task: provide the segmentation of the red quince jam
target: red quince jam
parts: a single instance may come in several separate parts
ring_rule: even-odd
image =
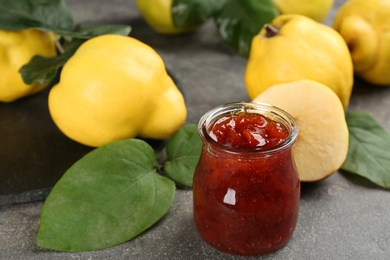
[[[247,113],[239,113],[225,116],[217,120],[211,127],[210,136],[219,143],[232,148],[249,150],[270,148],[283,142],[289,135],[288,129],[283,125],[274,121],[269,118],[259,114]]]
[[[292,157],[291,147],[272,152],[272,147],[281,143],[288,138],[290,130],[284,125],[262,115],[256,114],[242,113],[223,116],[207,127],[203,126],[202,131],[224,146],[219,145],[204,139],[201,156],[195,172],[193,185],[194,215],[195,224],[202,238],[210,245],[226,253],[241,255],[259,255],[274,252],[285,244],[290,238],[297,224],[300,192],[300,184]],[[226,149],[226,146],[239,149],[237,150]]]

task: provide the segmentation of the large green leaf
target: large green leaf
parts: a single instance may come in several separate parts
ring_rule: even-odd
[[[390,135],[377,121],[370,113],[364,112],[346,112],[346,118],[349,130],[349,148],[347,158],[341,168],[343,170],[363,177],[384,188],[390,189]]]
[[[37,235],[36,242],[39,247],[63,251],[85,251],[103,249],[119,244],[131,239],[147,229],[160,219],[169,209],[175,195],[175,184],[167,178],[156,173],[157,162],[154,156],[154,150],[145,142],[135,138],[111,143],[94,150],[74,164],[55,185],[44,204],[40,220],[40,227]]]
[[[243,1],[233,0],[225,0],[218,10],[214,15],[214,19],[219,31],[219,33],[224,40],[236,51],[244,57],[248,57],[252,39],[260,30],[265,24],[271,22],[279,13],[272,0],[247,0]]]
[[[64,0],[17,0],[13,1],[7,0],[0,0],[0,28],[6,30],[20,30],[27,29],[32,27],[46,30],[67,29],[71,29],[73,26],[73,17]]]
[[[202,142],[198,134],[197,125],[190,124],[182,127],[169,141],[166,148],[167,155],[168,159],[164,166],[164,168],[168,175],[177,182],[183,185],[188,187],[192,187],[193,178],[194,172],[200,156],[202,144]]]

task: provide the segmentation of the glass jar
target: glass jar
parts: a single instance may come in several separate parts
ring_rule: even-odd
[[[286,112],[276,107],[260,103],[245,103],[241,102],[223,105],[215,108],[206,113],[201,119],[198,126],[199,133],[203,141],[202,153],[194,175],[193,188],[194,220],[199,233],[208,244],[224,252],[237,255],[259,255],[274,252],[288,242],[293,233],[297,223],[300,194],[300,183],[292,155],[291,149],[298,135],[298,128],[294,119]],[[210,132],[213,124],[223,117],[240,114],[238,113],[253,113],[262,115],[271,120],[286,127],[288,135],[284,141],[272,147],[261,149],[237,149],[218,143]]]

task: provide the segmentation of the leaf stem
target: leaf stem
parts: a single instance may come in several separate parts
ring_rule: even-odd
[[[63,54],[65,51],[62,45],[59,40],[56,40],[55,43],[55,45],[57,49],[60,53],[61,54]]]

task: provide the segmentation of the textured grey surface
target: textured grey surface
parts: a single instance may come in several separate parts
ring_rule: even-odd
[[[390,192],[378,188],[364,179],[340,173],[335,174],[319,183],[303,185],[299,221],[293,237],[285,247],[273,254],[255,259],[390,259]],[[162,36],[155,33],[143,22],[132,0],[88,1],[68,0],[77,22],[124,23],[132,25],[133,29],[131,35],[152,46],[163,58],[169,70],[173,72],[184,91],[188,110],[188,123],[196,123],[203,113],[214,106],[233,101],[248,100],[243,80],[246,64],[246,60],[231,51],[219,37],[211,21],[194,33],[182,36]],[[227,255],[219,252],[206,245],[197,234],[192,218],[192,191],[178,189],[174,203],[166,216],[149,230],[132,240],[120,245],[101,251],[78,253],[54,252],[37,248],[34,242],[42,206],[42,202],[4,206],[0,206],[0,258],[9,260],[24,259],[42,260],[49,259],[253,259]],[[390,89],[370,87],[357,79],[354,89],[349,110],[362,110],[371,112],[390,132]],[[345,1],[336,1],[335,8],[326,21],[330,25],[337,7]]]

